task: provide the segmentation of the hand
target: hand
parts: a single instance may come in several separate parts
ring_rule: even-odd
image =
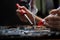
[[[24,15],[25,14],[26,14],[25,10],[22,10],[26,7],[22,6],[18,5],[20,4],[16,4],[16,6],[18,9],[16,11],[18,16],[22,22],[27,22],[27,20]]]
[[[33,23],[33,18],[31,14],[33,13],[29,11],[26,7],[22,6],[21,6],[18,4],[17,3],[18,9],[16,11],[21,21],[26,22],[27,20],[25,16],[24,15],[24,14],[28,14],[27,15],[31,20]]]
[[[47,20],[46,21],[45,25],[51,28],[54,28],[60,30],[60,12],[55,9],[51,11],[50,10],[50,15],[49,15],[43,19]],[[58,14],[58,16],[55,16],[55,14]],[[51,14],[52,14],[52,15],[51,16]]]

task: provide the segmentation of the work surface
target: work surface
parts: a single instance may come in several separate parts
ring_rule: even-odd
[[[20,36],[17,38],[22,37],[38,37],[49,36],[47,37],[54,35],[52,36],[56,36],[60,35],[60,32],[56,31],[51,31],[49,28],[37,30],[38,29],[30,29],[24,28],[26,29],[20,29],[20,27],[14,28],[9,28],[9,29],[2,27],[4,28],[0,29],[0,36],[4,37],[8,37],[6,36],[11,37],[13,36],[13,38],[17,36]]]

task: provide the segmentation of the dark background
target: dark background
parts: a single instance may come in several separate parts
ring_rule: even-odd
[[[16,17],[16,9],[15,5],[16,1],[14,0],[1,0],[0,3],[0,25],[4,26],[5,25],[14,25],[18,22],[15,21],[17,20]]]

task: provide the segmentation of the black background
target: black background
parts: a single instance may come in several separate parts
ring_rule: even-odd
[[[16,0],[1,0],[0,3],[0,26],[6,26],[11,25],[9,26],[13,25],[22,24],[24,23],[21,23],[21,22],[17,15],[16,14]]]

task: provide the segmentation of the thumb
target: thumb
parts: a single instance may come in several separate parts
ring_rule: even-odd
[[[54,9],[50,11],[49,14],[51,14],[56,15],[54,14],[58,13],[58,10],[56,9]]]

